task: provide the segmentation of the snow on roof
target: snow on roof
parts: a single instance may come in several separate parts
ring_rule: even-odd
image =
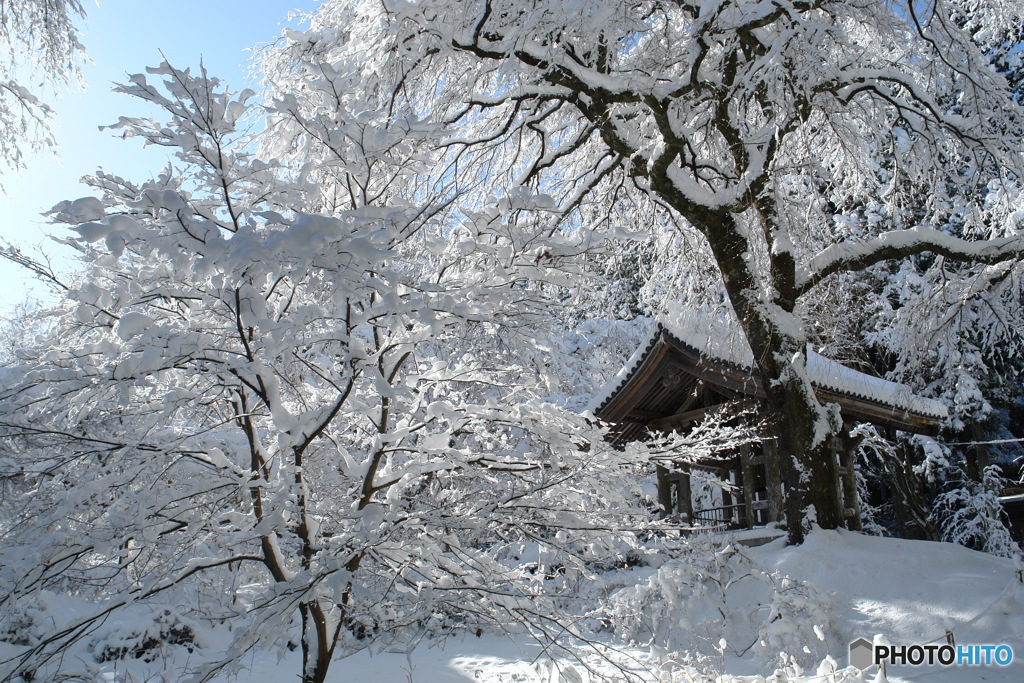
[[[906,385],[882,379],[853,369],[820,355],[810,350],[807,363],[808,374],[813,385],[819,388],[831,389],[843,394],[860,398],[942,420],[948,416],[947,406],[940,401],[923,397],[913,393]]]
[[[659,338],[661,330],[660,324],[654,324],[651,332],[637,348],[623,366],[593,397],[587,407],[587,412],[596,414],[614,395],[643,362]]]
[[[597,413],[625,383],[639,367],[656,344],[663,331],[668,331],[673,337],[694,349],[702,356],[718,360],[749,369],[753,366],[753,355],[737,325],[731,323],[722,314],[713,315],[688,309],[680,309],[672,313],[672,323],[665,316],[655,319],[649,334],[619,371],[594,397],[588,406],[590,412]]]
[[[753,355],[739,327],[723,315],[711,317],[692,311],[675,311],[671,320],[665,317],[657,319],[648,336],[622,368],[595,396],[587,408],[594,413],[599,412],[638,369],[652,350],[664,332],[705,358],[738,367],[748,372],[753,370]],[[817,388],[937,419],[944,419],[949,415],[945,403],[914,394],[908,386],[873,376],[853,369],[820,355],[812,350],[807,357],[807,371],[812,384]]]

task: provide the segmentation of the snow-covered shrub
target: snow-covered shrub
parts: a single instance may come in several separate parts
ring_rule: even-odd
[[[198,626],[190,620],[170,609],[163,609],[135,620],[123,619],[114,625],[105,627],[91,643],[91,649],[95,658],[99,662],[130,658],[151,662],[166,656],[169,647],[181,647],[191,653],[196,648],[201,646],[197,634]]]
[[[38,641],[42,634],[42,623],[45,619],[46,615],[45,611],[35,604],[15,607],[8,612],[0,615],[0,642],[21,646],[35,645]]]
[[[8,608],[0,611],[0,642],[16,646],[36,646],[49,630],[65,616],[68,610],[66,598],[48,590],[42,590],[31,596],[11,602]]]
[[[876,681],[874,672],[866,672],[851,666],[841,668],[832,656],[826,656],[818,665],[810,667],[805,667],[790,661],[779,666],[766,675],[735,675],[686,662],[667,662],[654,673],[657,683],[816,683],[822,682],[833,683],[865,683]]]
[[[982,482],[978,483],[965,478],[960,486],[939,495],[935,503],[933,517],[942,534],[943,540],[1004,557],[1017,557],[1022,549],[1012,538],[1003,520],[1003,511],[999,499],[999,491],[1004,481],[997,466],[991,466],[985,469]]]
[[[607,618],[621,637],[633,643],[647,645],[662,658],[712,668],[727,654],[743,656],[750,652],[765,665],[783,665],[791,661],[805,666],[819,661],[826,655],[823,641],[832,621],[831,600],[812,585],[761,567],[734,545],[722,546],[720,540],[710,536],[697,536],[683,546],[683,554],[666,562],[645,581],[618,591],[609,601]]]

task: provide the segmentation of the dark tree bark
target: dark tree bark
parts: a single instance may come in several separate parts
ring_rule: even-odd
[[[929,514],[919,479],[912,469],[917,462],[913,447],[902,441],[896,449],[896,458],[885,457],[884,462],[884,470],[888,476],[889,483],[892,488],[894,510],[900,537],[908,539],[940,541],[939,534]]]

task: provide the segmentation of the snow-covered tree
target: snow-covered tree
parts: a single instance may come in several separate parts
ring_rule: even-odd
[[[365,87],[344,98],[324,71],[307,85],[303,102],[282,92],[266,122],[256,121],[251,90],[231,95],[204,72],[193,74],[164,64],[119,89],[162,108],[166,121],[121,118],[120,130],[174,150],[178,161],[161,176],[140,184],[102,173],[89,181],[101,195],[61,203],[53,213],[88,266],[77,283],[65,283],[62,318],[4,367],[0,401],[0,586],[0,634],[18,631],[21,639],[0,674],[52,675],[75,662],[56,655],[94,639],[97,660],[139,651],[148,636],[96,635],[107,617],[145,603],[155,621],[141,630],[172,643],[200,642],[200,625],[231,620],[231,647],[192,672],[201,680],[240,667],[247,651],[301,646],[303,682],[324,681],[332,658],[358,649],[398,645],[476,625],[520,623],[536,632],[573,633],[548,597],[538,562],[582,569],[620,544],[615,527],[630,528],[637,498],[622,473],[628,455],[608,447],[600,430],[548,401],[545,379],[524,361],[554,285],[541,283],[545,269],[499,221],[491,231],[463,227],[464,215],[451,210],[461,188],[417,182],[422,144],[433,145],[434,128],[386,113],[389,101]],[[39,607],[48,591],[74,592],[90,606],[56,616]]]
[[[1,0],[0,5],[0,160],[11,167],[21,167],[25,151],[52,143],[47,124],[50,108],[25,84],[26,80],[41,78],[54,84],[61,85],[79,77],[78,66],[84,55],[74,20],[85,15],[80,0]]]
[[[387,0],[380,2],[327,2],[300,43],[337,56],[361,52],[394,87],[395,108],[418,120],[443,124],[450,132],[438,145],[453,162],[438,177],[475,190],[482,206],[489,195],[501,199],[506,222],[542,224],[550,234],[587,234],[591,240],[627,235],[654,214],[689,237],[690,255],[715,265],[715,278],[689,287],[725,297],[752,350],[773,416],[789,492],[786,512],[792,541],[801,541],[806,507],[814,505],[818,524],[833,528],[841,523],[830,440],[840,428],[838,413],[817,401],[805,372],[809,304],[831,280],[886,262],[912,261],[926,273],[920,283],[954,279],[962,296],[981,296],[1000,283],[1017,283],[1024,242],[1018,235],[1020,156],[1024,119],[999,61],[1024,18],[1023,4],[1001,0],[937,3],[799,1],[772,4],[745,0],[523,3],[516,0]],[[556,260],[561,254],[539,250],[537,258]]]
[[[945,540],[1001,556],[1013,558],[1018,557],[1021,551],[1020,545],[1014,541],[1005,525],[1003,510],[999,500],[999,491],[1006,481],[1001,477],[997,467],[985,468],[981,482],[963,478],[961,485],[943,493],[938,497],[933,514]]]

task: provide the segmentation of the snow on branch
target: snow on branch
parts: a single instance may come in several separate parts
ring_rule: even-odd
[[[650,460],[660,465],[671,468],[684,463],[697,463],[735,457],[738,448],[763,441],[763,422],[759,421],[754,410],[743,402],[731,402],[708,414],[702,421],[686,432],[675,432],[648,442]]]
[[[830,275],[840,272],[858,271],[885,260],[900,259],[927,252],[931,252],[958,261],[992,264],[1006,261],[1024,256],[1024,238],[1017,236],[979,241],[964,240],[934,229],[916,228],[909,230],[900,230],[885,232],[870,240],[859,243],[848,242],[829,246],[812,258],[803,272],[797,275],[796,288],[799,294],[805,293]]]

